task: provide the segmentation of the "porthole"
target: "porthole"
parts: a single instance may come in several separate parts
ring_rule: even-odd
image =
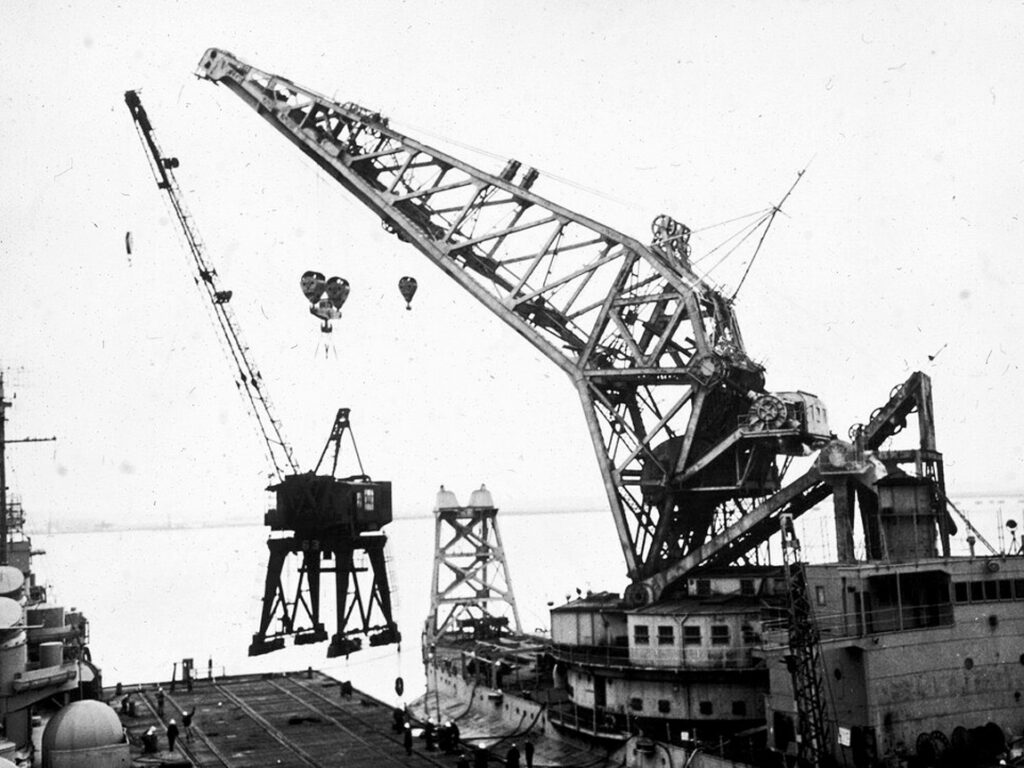
[[[964,661],[964,668],[968,670],[972,669],[974,665],[973,659],[971,657],[967,657]]]

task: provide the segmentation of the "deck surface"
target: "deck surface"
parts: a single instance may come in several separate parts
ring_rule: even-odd
[[[135,716],[119,714],[132,744],[133,766],[194,766],[224,768],[264,768],[271,766],[306,768],[369,766],[376,768],[453,768],[458,756],[426,750],[423,740],[416,740],[411,756],[406,754],[401,735],[392,731],[392,708],[356,690],[349,696],[341,696],[339,682],[319,672],[240,676],[196,681],[191,692],[179,682],[173,691],[164,683],[165,701],[163,718],[157,714],[156,685],[125,689],[136,703]],[[181,728],[182,713],[196,707],[191,741],[183,731],[173,751],[169,753],[165,727],[172,717]],[[159,736],[157,754],[143,754],[142,735],[153,726]],[[106,699],[119,706],[114,688],[106,689]]]

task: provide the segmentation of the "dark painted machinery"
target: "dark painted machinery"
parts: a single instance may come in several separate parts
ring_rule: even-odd
[[[293,535],[268,539],[270,554],[259,629],[249,648],[250,656],[281,649],[289,635],[299,644],[319,642],[328,639],[320,614],[321,573],[335,573],[337,628],[328,649],[328,656],[346,655],[362,647],[359,635],[369,634],[371,646],[400,642],[400,634],[393,619],[384,550],[387,537],[380,531],[391,519],[391,483],[371,480],[360,467],[360,474],[340,479],[335,478],[342,437],[349,428],[348,409],[339,409],[329,438],[314,472],[301,473],[263,386],[263,380],[229,305],[234,292],[222,288],[177,183],[173,169],[180,167],[179,159],[163,155],[137,91],[127,91],[124,97],[144,147],[159,189],[164,191],[185,237],[194,265],[194,280],[207,297],[236,369],[236,385],[252,411],[278,482],[269,487],[276,493],[277,508],[267,513],[265,521],[272,532],[287,531]],[[301,556],[296,589],[290,596],[282,577],[289,554]],[[334,450],[331,474],[317,474],[332,445]],[[333,567],[323,568],[324,560],[333,560]]]
[[[276,507],[268,511],[264,520],[272,531],[287,531],[293,535],[268,539],[269,559],[259,631],[254,635],[248,654],[257,655],[283,648],[286,636],[292,635],[296,644],[318,643],[328,638],[320,613],[320,587],[322,573],[335,574],[337,630],[328,647],[328,657],[346,655],[361,648],[360,635],[370,633],[369,644],[375,646],[400,642],[400,634],[392,616],[383,527],[392,520],[391,483],[374,480],[362,473],[341,478],[335,477],[342,438],[347,430],[350,436],[349,409],[339,409],[330,437],[313,472],[289,475],[267,489],[276,494]],[[289,553],[303,559],[294,593],[290,596],[281,575]],[[318,474],[330,447],[334,450],[331,474]]]

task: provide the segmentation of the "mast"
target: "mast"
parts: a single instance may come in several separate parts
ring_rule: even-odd
[[[7,507],[6,464],[6,439],[5,434],[6,410],[13,404],[5,399],[4,384],[4,379],[2,371],[0,371],[0,565],[6,565],[8,561],[8,540]]]
[[[6,437],[5,427],[6,421],[6,410],[12,406],[12,402],[5,400],[4,381],[3,371],[0,371],[0,565],[8,565],[8,544],[9,534],[7,490],[6,479],[6,445],[16,443],[44,442],[55,441],[55,436],[40,438],[32,437],[9,440]]]

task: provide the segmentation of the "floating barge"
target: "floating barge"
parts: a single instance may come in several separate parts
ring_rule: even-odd
[[[204,768],[325,768],[339,766],[441,766],[451,768],[457,757],[426,749],[424,740],[417,738],[410,756],[405,753],[402,734],[392,731],[392,706],[320,672],[309,670],[298,672],[233,676],[195,681],[190,689],[179,681],[172,690],[169,683],[164,683],[164,714],[160,717],[155,684],[119,690],[105,688],[105,699],[116,708],[129,738],[133,766],[194,766]],[[182,730],[173,752],[168,751],[166,728],[172,717]],[[194,710],[193,738],[189,740],[182,725],[182,714]],[[158,751],[146,753],[144,736],[152,727],[157,735]],[[120,700],[130,695],[130,712],[121,712]]]

